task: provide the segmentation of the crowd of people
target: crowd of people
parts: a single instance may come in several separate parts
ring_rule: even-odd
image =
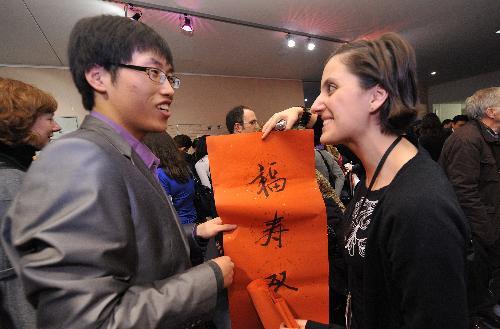
[[[16,80],[0,78],[0,215],[2,247],[0,251],[0,328],[231,328],[226,289],[232,283],[235,263],[224,254],[220,239],[211,252],[211,241],[238,227],[218,217],[213,195],[206,135],[193,140],[187,135],[170,136],[165,132],[175,91],[181,81],[173,73],[173,57],[165,40],[143,23],[116,16],[100,16],[81,19],[71,33],[68,52],[71,75],[89,113],[79,129],[49,144],[52,134],[61,129],[53,119],[58,104],[53,97],[35,87]],[[227,112],[226,124],[229,134],[261,132],[263,140],[278,130],[313,129],[316,177],[326,206],[330,271],[330,323],[319,323],[312,319],[296,319],[300,329],[337,328],[361,329],[432,328],[467,329],[500,328],[500,86],[478,90],[465,101],[465,114],[442,122],[434,112],[417,119],[418,101],[415,52],[408,42],[393,32],[371,40],[358,40],[341,45],[325,63],[319,95],[310,109],[294,107],[275,113],[261,128],[254,110],[242,104]]]

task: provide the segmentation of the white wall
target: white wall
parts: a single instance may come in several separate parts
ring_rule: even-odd
[[[450,103],[464,104],[466,98],[472,95],[476,90],[494,86],[500,86],[500,71],[496,71],[464,79],[454,81],[434,86],[428,88],[428,102],[429,108],[433,108],[433,104]]]
[[[0,76],[4,78],[9,78],[19,80],[33,85],[49,93],[57,99],[58,107],[55,116],[77,116],[80,124],[87,113],[81,104],[81,98],[77,90],[74,86],[70,73],[68,69],[44,68],[46,69],[38,68],[4,67],[0,67]]]
[[[191,75],[178,73],[177,75],[182,79],[181,88],[176,91],[172,108],[173,114],[170,119],[168,131],[172,134],[184,133],[194,137],[206,133],[213,135],[227,133],[225,126],[225,115],[232,107],[243,104],[253,109],[260,121],[265,121],[274,113],[285,108],[304,104],[303,88],[300,80],[261,79],[255,78]],[[81,98],[73,83],[69,69],[26,67],[0,67],[0,76],[24,81],[52,94],[57,100],[59,105],[55,116],[77,116],[80,124],[87,113],[81,104]],[[212,129],[208,130],[209,125]]]
[[[463,104],[459,103],[451,104],[442,103],[440,104],[433,104],[433,111],[439,118],[442,121],[446,119],[452,119],[457,115],[459,115],[463,113]]]

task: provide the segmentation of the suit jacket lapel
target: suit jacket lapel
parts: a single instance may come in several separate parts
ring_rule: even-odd
[[[132,150],[132,153],[131,160],[134,165],[146,178],[149,182],[156,190],[166,202],[168,202],[167,200],[166,193],[162,186],[161,186],[156,178],[146,166],[143,161],[136,152]]]
[[[165,192],[157,180],[146,166],[143,161],[135,151],[131,148],[130,144],[117,133],[114,129],[104,122],[92,116],[87,115],[82,124],[80,129],[85,129],[95,131],[107,140],[122,154],[127,157],[155,189],[163,200],[168,202]]]

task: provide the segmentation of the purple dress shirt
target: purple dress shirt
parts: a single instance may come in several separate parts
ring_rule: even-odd
[[[161,161],[151,152],[149,148],[140,141],[133,136],[124,128],[113,121],[111,119],[100,113],[95,111],[91,111],[90,115],[104,122],[113,128],[131,147],[139,156],[143,161],[152,174],[158,179],[157,173],[157,169]]]

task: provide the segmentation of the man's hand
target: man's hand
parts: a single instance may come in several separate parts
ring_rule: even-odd
[[[229,256],[222,256],[211,260],[213,261],[218,265],[222,272],[224,281],[224,288],[226,288],[230,285],[231,285],[233,281],[234,269],[234,264]]]
[[[220,232],[232,231],[238,227],[234,224],[223,224],[221,218],[217,216],[217,218],[210,220],[198,225],[196,229],[196,235],[205,239],[208,239],[215,236]]]

